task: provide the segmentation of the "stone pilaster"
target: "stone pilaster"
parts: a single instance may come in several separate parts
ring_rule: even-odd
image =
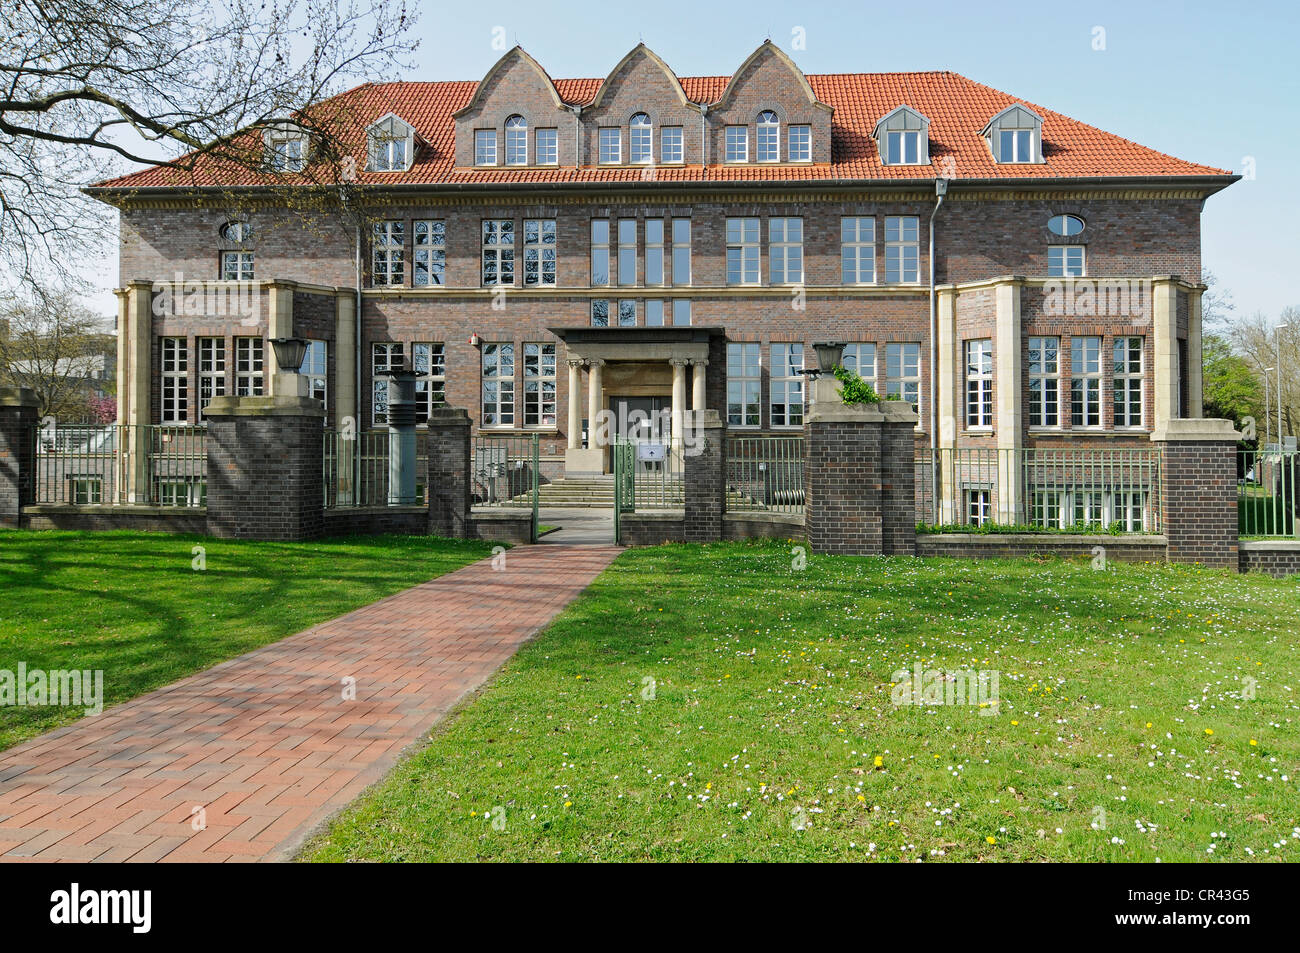
[[[29,388],[0,388],[0,527],[19,528],[22,522],[22,506],[35,502],[35,465],[36,430],[38,423],[38,400]]]
[[[707,409],[683,412],[684,460],[684,539],[689,542],[714,542],[722,538],[725,503],[725,456],[726,428],[716,410]]]
[[[323,411],[319,401],[297,397],[225,397],[213,398],[204,414],[207,421],[208,528],[211,535],[230,538],[294,541],[320,537],[324,527],[323,456]]]
[[[1161,451],[1161,529],[1168,541],[1167,560],[1176,563],[1198,563],[1210,567],[1238,569],[1238,495],[1236,459],[1239,434],[1226,419],[1175,419],[1156,429],[1151,439]]]
[[[427,441],[428,455],[429,532],[433,535],[458,538],[472,537],[470,472],[471,442],[471,422],[466,409],[442,406],[433,408],[429,416]]]

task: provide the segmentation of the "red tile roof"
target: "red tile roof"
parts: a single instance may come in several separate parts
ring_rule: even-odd
[[[832,158],[830,164],[765,166],[658,167],[655,181],[932,180],[947,156],[954,159],[956,178],[1026,180],[1069,178],[1227,176],[1227,171],[1178,159],[947,71],[937,72],[807,75],[817,98],[834,108]],[[364,169],[364,128],[391,111],[413,125],[423,142],[410,169],[399,173],[358,173],[361,183],[408,185],[532,183],[612,183],[641,181],[642,167],[462,170],[454,167],[454,112],[466,105],[478,84],[474,81],[366,83],[327,102],[347,114],[341,138],[355,142],[358,167]],[[980,132],[993,114],[1017,102],[1043,116],[1044,164],[995,164]],[[930,119],[930,166],[887,166],[882,163],[870,134],[879,118],[904,103]],[[214,161],[199,161],[193,171],[158,165],[98,184],[103,188],[127,188],[258,185],[268,181],[248,168],[223,168]],[[695,103],[713,103],[720,97],[730,77],[681,77],[684,92]],[[562,99],[572,105],[590,103],[601,83],[600,79],[561,79],[554,82]]]

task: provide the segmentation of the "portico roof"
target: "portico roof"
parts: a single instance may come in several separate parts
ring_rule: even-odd
[[[572,357],[590,360],[615,361],[668,361],[676,359],[692,362],[706,362],[711,339],[725,336],[725,329],[720,327],[683,326],[594,328],[589,326],[548,328],[550,332],[563,341]]]

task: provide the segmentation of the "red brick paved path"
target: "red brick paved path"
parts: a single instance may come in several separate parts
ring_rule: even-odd
[[[531,546],[508,551],[502,572],[485,560],[420,585],[0,753],[0,859],[103,861],[240,861],[285,859],[317,826],[391,769],[401,752],[467,693],[476,688],[583,589],[619,552],[613,547]],[[342,700],[343,677],[356,678],[356,700]],[[207,828],[194,831],[192,810],[203,806]]]

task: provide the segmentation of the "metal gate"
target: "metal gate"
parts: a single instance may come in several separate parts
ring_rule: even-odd
[[[474,438],[472,468],[472,498],[475,506],[527,510],[531,518],[530,542],[538,540],[539,520],[539,490],[540,440],[538,434],[518,435],[495,435],[482,432]]]
[[[621,544],[622,514],[635,512],[635,444],[626,438],[616,437],[611,447],[612,465],[614,480],[614,534],[616,543]]]

